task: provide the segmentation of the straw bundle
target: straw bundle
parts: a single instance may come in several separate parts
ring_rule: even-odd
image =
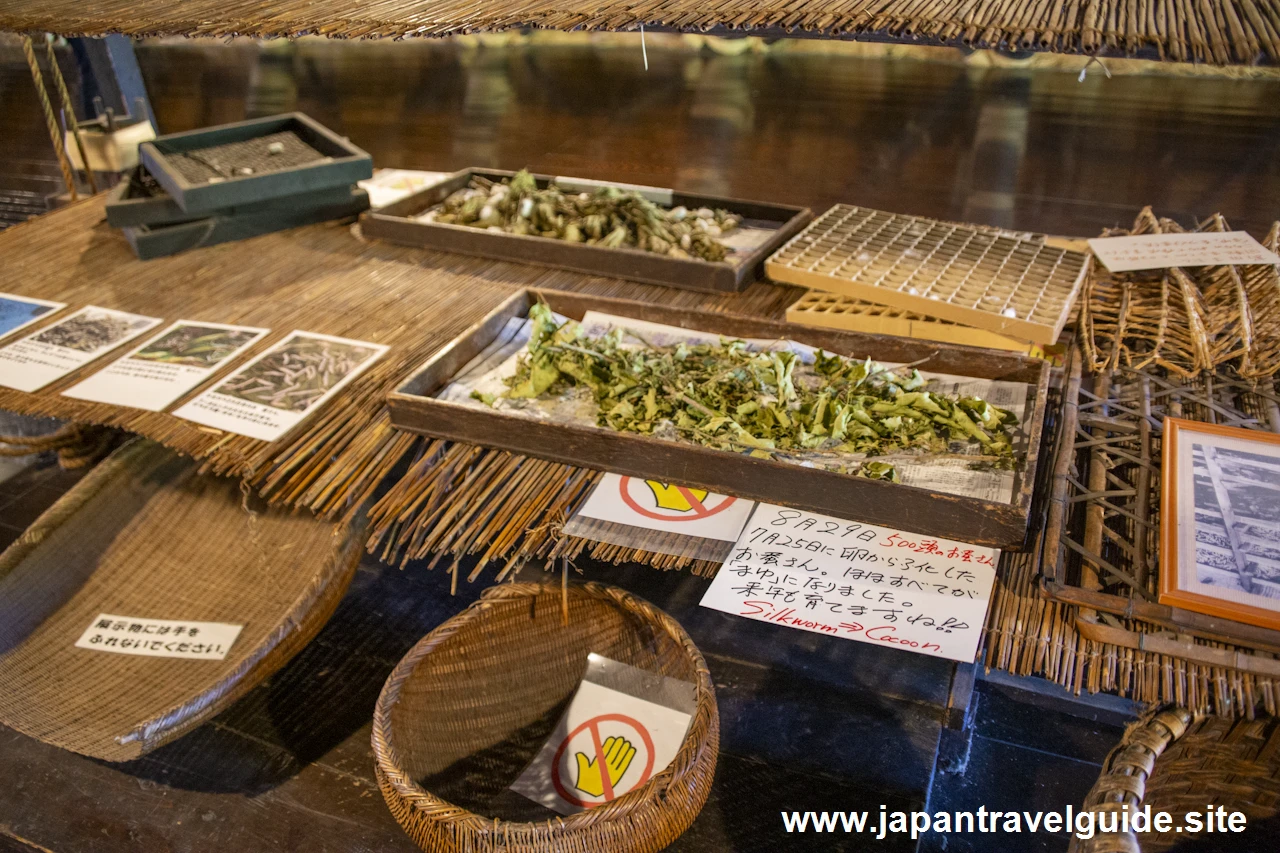
[[[418,0],[392,0],[372,5],[330,0],[284,0],[268,4],[227,4],[211,0],[191,0],[178,4],[156,0],[107,0],[89,5],[73,0],[0,0],[0,28],[18,31],[49,31],[67,35],[99,34],[290,37],[309,34],[348,38],[431,37],[528,27],[555,30],[631,31],[641,26],[691,32],[709,31],[799,33],[844,38],[871,35],[896,39],[982,47],[999,46],[1084,54],[1153,52],[1161,58],[1221,65],[1280,59],[1280,4],[1275,0],[1165,0],[1098,0],[1086,3],[989,0],[886,0],[860,0],[850,3],[815,0],[770,5],[753,0],[734,0],[712,5],[675,0],[634,3],[629,0],[530,0],[515,4],[486,0],[451,0],[429,3]]]
[[[1280,680],[1223,666],[1209,666],[1170,655],[1087,639],[1075,628],[1082,608],[1046,598],[1041,592],[1040,562],[1034,554],[1004,554],[987,619],[985,644],[981,660],[988,669],[999,669],[1021,676],[1041,676],[1075,693],[1112,693],[1145,704],[1175,702],[1202,713],[1253,718],[1259,706],[1269,715],[1280,714]],[[1108,621],[1126,631],[1153,635],[1161,629],[1135,620],[1107,617]],[[1196,640],[1195,646],[1227,652],[1251,651],[1227,644]]]
[[[1258,265],[1246,268],[1244,276],[1244,289],[1252,314],[1254,348],[1240,370],[1242,377],[1258,379],[1275,376],[1280,370],[1280,266],[1268,266]],[[1280,222],[1276,222],[1264,242],[1268,249],[1280,255]]]
[[[1174,268],[1114,274],[1101,270],[1084,286],[1080,307],[1081,343],[1092,369],[1103,373],[1122,366],[1138,370],[1157,365],[1181,376],[1190,376],[1230,364],[1243,376],[1258,377],[1273,375],[1280,367],[1275,357],[1275,331],[1280,329],[1280,298],[1276,294],[1274,266],[1222,266],[1188,270]],[[1149,206],[1140,212],[1132,228],[1106,231],[1104,236],[1182,233],[1186,230],[1170,219],[1157,218]],[[1224,218],[1216,214],[1197,228],[1196,232],[1224,232],[1232,230]],[[1275,241],[1277,229],[1273,228],[1270,240]]]
[[[459,581],[459,560],[471,556],[477,560],[465,580],[473,583],[490,564],[495,566],[494,582],[501,582],[529,561],[549,563],[560,558],[572,559],[587,551],[592,558],[613,563],[638,562],[663,570],[691,567],[695,574],[710,576],[719,564],[666,554],[660,550],[619,546],[561,535],[560,529],[581,505],[602,475],[598,472],[499,451],[435,440],[422,444],[408,472],[393,485],[371,510],[372,524],[368,550],[384,562],[406,564],[410,561],[432,557],[429,568],[447,559],[454,589]],[[653,531],[654,548],[661,548],[663,535]]]

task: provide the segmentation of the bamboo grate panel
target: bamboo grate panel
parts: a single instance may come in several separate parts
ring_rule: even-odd
[[[831,292],[1044,345],[1056,343],[1091,263],[1088,255],[1046,244],[1042,239],[989,228],[934,220],[847,205],[835,205],[773,255],[766,263],[766,273],[774,280]]]
[[[65,35],[166,35],[292,37],[307,34],[349,38],[426,37],[530,27],[557,30],[629,31],[642,26],[689,32],[724,31],[852,37],[873,35],[916,42],[1031,49],[1090,55],[1153,52],[1163,59],[1228,64],[1280,59],[1280,7],[1277,0],[1210,0],[1160,4],[1137,0],[1101,0],[1085,3],[976,0],[937,0],[927,5],[911,0],[837,2],[814,0],[765,5],[757,0],[731,0],[711,5],[672,0],[635,3],[630,0],[535,0],[514,4],[488,0],[390,0],[372,5],[341,0],[283,0],[279,2],[229,4],[215,0],[101,0],[90,5],[78,0],[0,0],[0,28],[20,32],[50,31]]]
[[[1100,270],[1086,283],[1080,306],[1081,343],[1092,369],[1101,372],[1124,367],[1142,371],[1152,365],[1185,377],[1229,366],[1243,377],[1258,380],[1274,376],[1280,369],[1280,265],[1252,265],[1146,270],[1115,274]],[[1149,206],[1139,213],[1131,229],[1108,230],[1103,236],[1119,236],[1186,232],[1178,223],[1155,215]],[[1193,231],[1224,232],[1232,230],[1221,215],[1213,215]],[[1264,243],[1274,251],[1280,244],[1280,222],[1275,223]]]
[[[1033,354],[1040,350],[1035,345],[981,329],[822,291],[810,291],[787,309],[787,320],[794,323],[867,333],[891,335]]]

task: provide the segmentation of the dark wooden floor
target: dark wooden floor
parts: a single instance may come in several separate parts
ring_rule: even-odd
[[[162,131],[175,131],[285,110],[302,109],[371,151],[378,166],[445,170],[476,164],[654,184],[825,208],[834,201],[1081,236],[1128,221],[1144,203],[1185,222],[1219,210],[1235,224],[1260,233],[1280,212],[1280,81],[1090,75],[1083,84],[1071,73],[779,52],[727,56],[651,47],[647,73],[637,50],[565,45],[472,50],[454,44],[306,44],[144,45],[138,53]],[[0,728],[0,850],[409,850],[373,785],[368,720],[382,679],[415,639],[467,603],[474,591],[449,599],[445,579],[416,566],[401,572],[367,562],[333,621],[291,665],[212,723],[139,762],[118,766],[79,759]],[[1021,687],[979,684],[977,728],[965,773],[938,774],[933,763],[949,671],[907,654],[890,660],[819,638],[785,638],[697,609],[698,580],[642,570],[602,571],[600,576],[633,587],[678,615],[708,654],[722,705],[724,748],[716,794],[679,850],[773,850],[787,841],[803,849],[868,849],[857,836],[803,845],[780,838],[779,807],[877,809],[881,802],[941,808],[1058,808],[1079,803],[1120,730],[1113,719],[1055,700],[1052,710]],[[0,192],[36,175],[53,184],[49,143],[19,55],[0,47]],[[14,535],[67,481],[36,470],[0,491],[0,535]],[[1001,836],[929,839],[926,850],[1001,851],[1012,849]],[[1019,850],[1065,851],[1064,836],[1019,839]]]

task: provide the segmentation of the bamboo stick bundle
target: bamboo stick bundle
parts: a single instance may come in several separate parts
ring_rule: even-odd
[[[1182,376],[1191,376],[1230,364],[1247,376],[1261,376],[1275,361],[1274,335],[1264,331],[1280,328],[1280,305],[1268,283],[1273,275],[1272,267],[1225,267],[1174,269],[1116,274],[1101,272],[1085,287],[1080,309],[1081,344],[1093,369],[1101,371],[1123,366],[1139,369],[1154,364]],[[1148,207],[1139,214],[1131,230],[1107,232],[1107,236],[1185,232],[1177,223],[1156,217]],[[1196,230],[1203,232],[1219,232],[1231,230],[1223,217],[1214,215]]]
[[[1280,369],[1280,265],[1256,265],[1245,268],[1243,285],[1254,325],[1251,350],[1240,366],[1240,375],[1252,379],[1263,379],[1275,376]],[[1272,226],[1264,244],[1272,251],[1280,254],[1280,221]]]

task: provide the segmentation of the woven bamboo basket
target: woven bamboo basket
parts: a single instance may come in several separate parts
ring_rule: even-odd
[[[351,581],[362,552],[364,523],[335,526],[312,517],[248,503],[237,481],[198,473],[199,464],[149,442],[135,441],[117,451],[74,486],[0,556],[0,723],[56,746],[112,762],[133,759],[201,724],[265,679],[298,652],[324,625]],[[101,613],[127,617],[235,623],[244,626],[223,660],[197,660],[124,654],[77,648],[74,644]]]
[[[1204,812],[1207,804],[1245,813],[1249,824],[1274,818],[1280,810],[1280,718],[1234,721],[1218,717],[1195,718],[1186,707],[1156,708],[1128,727],[1119,745],[1108,755],[1099,778],[1085,800],[1084,810],[1100,814],[1151,807],[1152,814],[1163,811],[1171,814],[1174,823],[1168,832],[1105,832],[1086,840],[1072,838],[1071,853],[1162,853],[1182,843],[1196,850],[1195,835],[1175,831],[1187,812]],[[1272,831],[1256,826],[1245,835],[1214,836],[1231,844],[1212,849],[1256,850],[1259,836]]]
[[[379,783],[394,817],[425,851],[535,851],[539,853],[661,851],[691,825],[709,795],[718,755],[719,719],[709,672],[699,651],[678,623],[652,605],[618,588],[592,583],[559,587],[523,583],[492,586],[477,602],[427,635],[400,661],[387,680],[376,706],[372,739]],[[540,746],[583,676],[589,652],[640,668],[695,684],[696,709],[687,734],[672,763],[641,786],[606,804],[563,818],[536,805],[538,819],[514,820],[479,814],[441,796],[448,789],[469,800],[482,788],[500,798]],[[551,724],[539,732],[540,720]]]

